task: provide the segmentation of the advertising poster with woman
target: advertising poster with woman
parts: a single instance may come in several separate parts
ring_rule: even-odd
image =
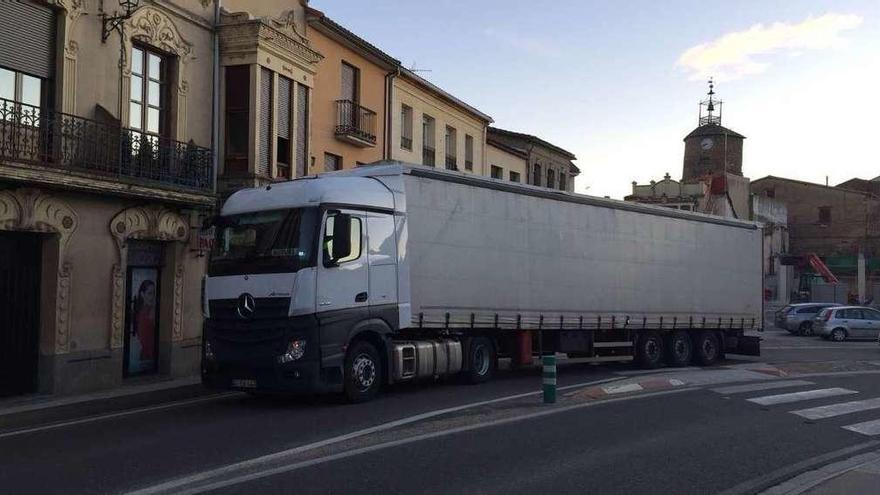
[[[129,273],[130,298],[128,306],[128,325],[126,337],[126,350],[127,364],[126,371],[128,375],[155,372],[157,365],[157,355],[158,333],[157,319],[158,311],[158,280],[159,272],[157,268],[130,268]]]

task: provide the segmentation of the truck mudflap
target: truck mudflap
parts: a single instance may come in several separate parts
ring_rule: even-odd
[[[757,336],[739,336],[737,339],[737,344],[735,350],[727,352],[735,354],[753,356],[760,356],[760,347],[761,337]]]

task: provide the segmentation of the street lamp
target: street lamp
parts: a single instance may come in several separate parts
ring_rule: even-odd
[[[105,42],[109,36],[113,31],[118,31],[121,33],[122,26],[125,21],[130,18],[138,6],[139,0],[118,0],[120,6],[123,10],[123,14],[110,17],[107,16],[106,13],[102,13],[102,42]]]

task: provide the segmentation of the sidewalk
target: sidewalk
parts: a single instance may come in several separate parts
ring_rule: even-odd
[[[76,419],[92,415],[126,410],[176,401],[222,394],[207,389],[202,386],[199,376],[159,380],[127,385],[114,389],[73,396],[31,395],[0,400],[0,429],[4,430],[49,423],[62,420]]]
[[[830,464],[817,470],[804,473],[781,484],[764,491],[761,495],[831,495],[880,493],[880,450],[867,453],[858,455],[842,461]]]

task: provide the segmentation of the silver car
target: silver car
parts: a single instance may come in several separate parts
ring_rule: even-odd
[[[877,339],[880,334],[880,310],[861,306],[844,306],[824,309],[814,321],[814,329],[816,334],[835,341],[843,341],[849,339]]]
[[[784,329],[793,334],[798,335],[813,335],[813,323],[814,319],[823,309],[834,306],[840,306],[835,303],[814,303],[802,303],[787,305],[775,314],[774,322],[776,327]]]

